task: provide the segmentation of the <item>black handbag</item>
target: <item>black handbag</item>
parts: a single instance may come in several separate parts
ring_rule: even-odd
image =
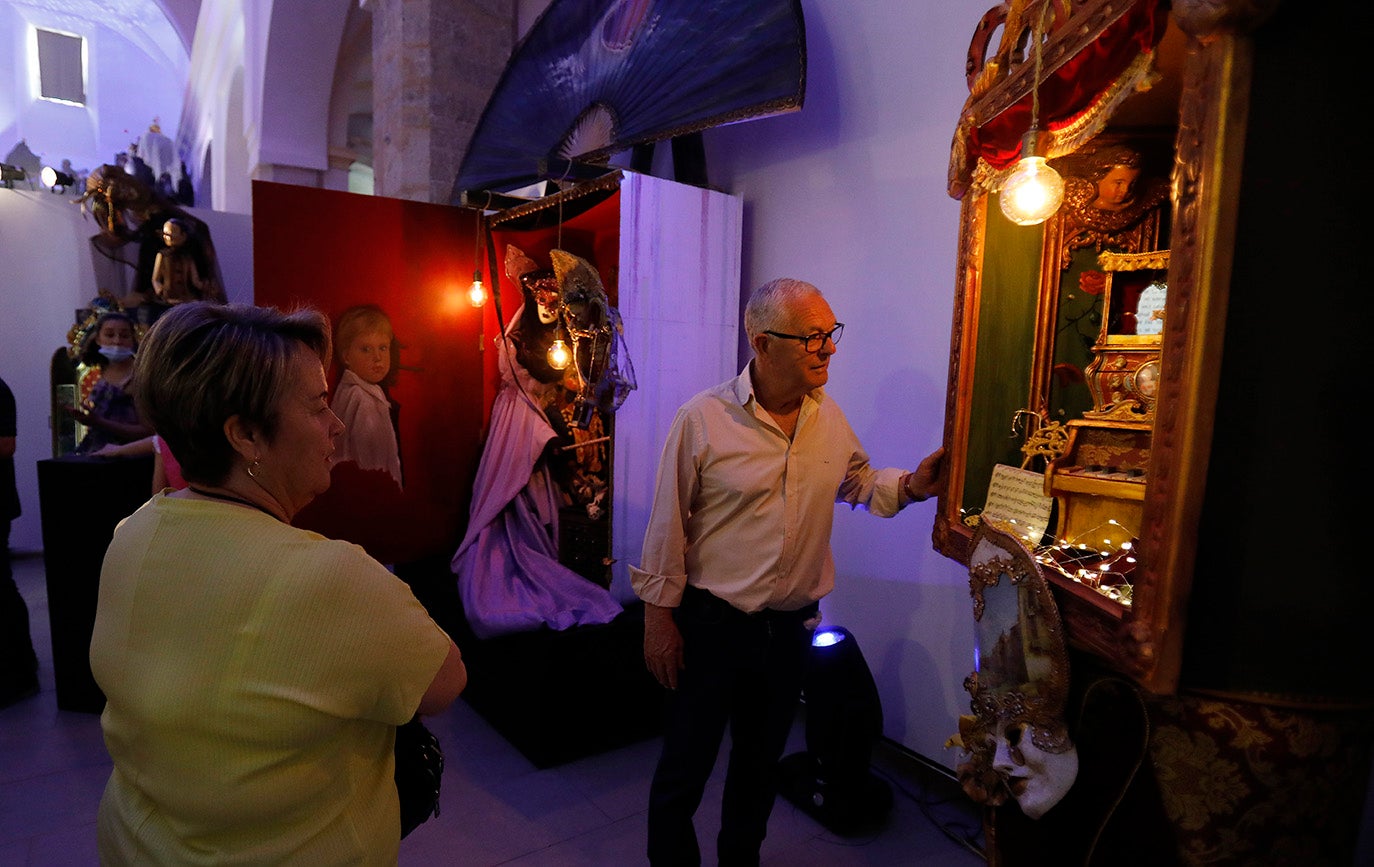
[[[444,762],[442,748],[436,736],[424,726],[418,715],[397,728],[395,746],[395,781],[399,797],[402,834],[403,838],[421,824],[440,812],[440,791]]]

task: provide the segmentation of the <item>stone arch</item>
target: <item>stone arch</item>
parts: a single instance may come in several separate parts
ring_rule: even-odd
[[[328,167],[328,123],[337,59],[350,4],[321,4],[312,0],[275,0],[270,5],[269,20],[259,22],[258,34],[265,38],[255,40],[254,11],[246,10],[248,51],[262,50],[255,66],[259,70],[256,130],[249,148],[254,159],[253,177],[279,179],[299,183],[307,181],[302,170],[317,172],[316,186]]]

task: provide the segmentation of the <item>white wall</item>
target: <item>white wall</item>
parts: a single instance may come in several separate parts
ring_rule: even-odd
[[[988,0],[962,0],[925,4],[899,0],[803,0],[809,65],[805,106],[797,113],[710,130],[705,133],[709,183],[745,199],[744,298],[763,281],[785,275],[819,285],[847,330],[830,369],[829,393],[838,399],[876,465],[912,467],[942,441],[960,204],[946,195],[945,181],[953,130],[968,91],[964,78],[966,49]],[[932,550],[933,501],[910,507],[891,521],[840,508],[833,533],[838,589],[822,603],[825,620],[853,632],[875,677],[883,703],[886,736],[950,768],[959,758],[942,745],[970,704],[961,682],[973,670],[973,618],[965,569]]]
[[[737,359],[742,203],[737,197],[627,172],[620,188],[620,254],[617,306],[623,319],[625,347],[639,386],[616,412],[612,519],[613,593],[623,602],[634,598],[628,567],[639,562],[653,501],[659,455],[678,408],[693,395],[737,374]]]
[[[96,232],[93,221],[84,225],[70,216],[76,209],[65,197],[51,193],[0,189],[0,293],[5,311],[0,342],[0,372],[16,396],[18,429],[15,467],[23,514],[12,525],[11,548],[17,551],[37,551],[42,549],[36,462],[53,456],[49,423],[49,365],[55,351],[63,346],[77,309],[86,305],[97,293],[87,238]]]
[[[188,56],[166,18],[152,2],[142,20],[117,22],[118,32],[99,19],[69,14],[35,4],[0,3],[0,158],[22,139],[45,161],[57,165],[69,158],[76,170],[88,170],[112,161],[145,131],[156,117],[171,136],[181,113]],[[30,54],[31,28],[35,26],[81,36],[87,42],[87,105],[75,106],[37,99],[30,82]]]
[[[82,215],[66,196],[22,189],[0,189],[0,300],[5,311],[0,327],[0,373],[15,393],[19,423],[15,464],[23,514],[12,526],[11,548],[19,552],[36,552],[42,548],[36,461],[52,457],[49,417],[49,365],[55,351],[63,347],[77,310],[87,306],[97,293],[88,238],[97,232],[93,218]],[[251,220],[248,216],[192,209],[191,213],[209,224],[230,301],[252,303],[252,261]]]

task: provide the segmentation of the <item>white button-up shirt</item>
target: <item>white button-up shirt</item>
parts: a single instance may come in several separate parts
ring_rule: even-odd
[[[789,439],[756,398],[748,365],[738,377],[694,396],[678,410],[662,452],[640,566],[630,566],[632,585],[641,600],[664,607],[678,607],[687,584],[709,591],[746,613],[764,609],[795,610],[823,597],[834,588],[834,569],[830,544],[835,503],[846,503],[885,518],[894,515],[905,505],[899,489],[904,471],[896,468],[874,469],[839,406],[819,388],[804,396],[793,438]]]

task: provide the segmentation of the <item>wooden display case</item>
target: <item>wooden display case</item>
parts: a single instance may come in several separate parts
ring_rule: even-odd
[[[989,11],[970,47],[970,89],[951,158],[950,191],[964,203],[945,436],[950,466],[949,488],[940,503],[933,538],[936,549],[964,563],[995,465],[1020,463],[1019,443],[1006,437],[1009,422],[1025,412],[1068,429],[1069,451],[1047,471],[1046,489],[1059,503],[1058,541],[1112,526],[1112,545],[1131,540],[1136,556],[1129,595],[1116,599],[1048,570],[1062,602],[1068,639],[1154,692],[1172,692],[1179,680],[1199,507],[1203,498],[1227,298],[1249,83],[1248,42],[1241,29],[1258,25],[1271,10],[1226,3],[1225,15],[1210,15],[1201,4],[1093,1],[1069,5],[1027,0]],[[1000,124],[1012,144],[1025,132],[1034,83],[1030,33],[1042,28],[1041,117],[1050,164],[1066,176],[1065,204],[1043,226],[1015,227],[997,209],[998,167],[980,162]],[[1103,306],[1103,284],[1093,282],[1100,253],[1146,254],[1164,250],[1173,254],[1159,270],[1168,288],[1162,329],[1156,334],[1112,332],[1105,325],[1118,311]],[[1095,168],[1116,147],[1137,153],[1135,192],[1124,204],[1104,202]],[[1087,105],[1077,104],[1060,78],[1102,92]]]

